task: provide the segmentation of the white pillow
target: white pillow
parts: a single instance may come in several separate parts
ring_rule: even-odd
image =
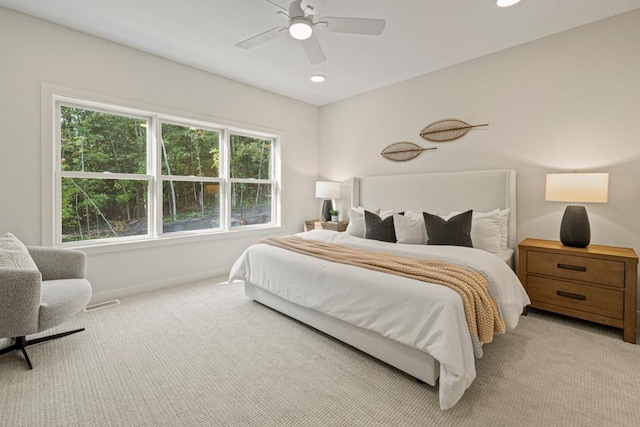
[[[470,235],[474,248],[478,248],[499,255],[502,251],[501,243],[502,241],[500,223],[500,210],[496,209],[489,212],[483,213],[474,211],[472,217],[472,226]],[[442,218],[447,219],[462,212],[455,211]]]
[[[348,213],[349,223],[345,232],[345,233],[356,237],[365,238],[366,234],[366,227],[365,223],[364,214],[365,209],[362,207],[355,208],[350,208]],[[377,216],[379,213],[379,209],[372,210],[368,209],[368,211],[376,214]]]
[[[37,270],[37,266],[31,257],[26,247],[17,237],[10,233],[7,233],[0,237],[0,268],[26,269],[33,270]]]
[[[418,214],[407,210],[404,215],[393,214],[394,225],[397,243],[414,244],[427,244],[427,232],[422,214]]]
[[[509,234],[508,225],[509,221],[510,209],[503,209],[499,211],[500,234],[501,242],[501,248],[503,251],[508,250],[508,232]]]

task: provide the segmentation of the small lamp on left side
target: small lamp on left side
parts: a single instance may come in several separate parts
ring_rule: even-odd
[[[336,199],[340,197],[340,184],[336,182],[322,181],[318,181],[316,184],[316,189],[315,194],[317,198],[325,199],[323,204],[322,213],[322,219],[325,223],[331,219],[330,211],[333,209],[333,200],[331,199]]]

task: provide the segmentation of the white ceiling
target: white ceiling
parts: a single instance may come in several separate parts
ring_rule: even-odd
[[[640,0],[523,0],[511,8],[500,8],[491,0],[309,0],[319,8],[317,17],[328,16],[386,18],[386,27],[381,37],[317,31],[328,61],[315,65],[309,63],[299,42],[286,35],[249,50],[240,49],[234,44],[252,36],[278,26],[287,26],[287,19],[277,14],[279,8],[263,0],[0,0],[0,6],[12,9],[242,82],[319,106],[433,71],[640,7]],[[309,77],[317,73],[327,75],[327,82],[320,84],[310,82]],[[287,9],[290,0],[271,0]]]

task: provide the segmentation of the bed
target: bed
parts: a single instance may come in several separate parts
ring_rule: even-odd
[[[460,296],[446,287],[323,260],[264,244],[256,244],[246,250],[231,268],[230,280],[243,280],[246,296],[330,335],[433,386],[438,382],[441,409],[454,407],[475,378],[475,357],[481,356],[481,346],[473,341],[466,325]],[[326,230],[315,230],[297,235],[304,239],[324,242],[372,252],[395,253],[408,257],[423,259],[443,259],[483,273],[489,280],[508,330],[516,327],[521,311],[530,302],[512,269],[516,238],[515,172],[511,170],[477,171],[434,173],[354,178],[352,182],[351,205],[400,211],[414,210],[441,214],[472,209],[476,212],[486,212],[496,209],[509,209],[506,242],[509,250],[504,257],[479,249],[451,246],[414,245],[374,241]]]

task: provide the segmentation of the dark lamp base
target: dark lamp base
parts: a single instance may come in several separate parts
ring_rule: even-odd
[[[561,223],[560,234],[560,240],[565,246],[583,248],[589,245],[590,241],[590,224],[585,206],[571,205],[566,207]]]
[[[322,213],[322,219],[325,223],[331,220],[331,214],[330,212],[333,208],[333,204],[331,199],[326,199],[323,204]]]

